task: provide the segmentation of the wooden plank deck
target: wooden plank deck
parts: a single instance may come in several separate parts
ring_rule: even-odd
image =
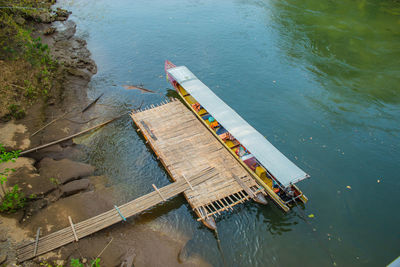
[[[150,193],[118,207],[81,222],[73,224],[71,218],[64,218],[71,221],[71,226],[37,239],[39,242],[31,241],[22,245],[17,248],[17,258],[19,262],[22,262],[60,247],[67,244],[78,240],[112,225],[154,206],[186,190],[190,189],[190,185],[197,186],[203,182],[213,178],[218,173],[212,168],[206,168],[195,174],[188,176],[187,180],[180,180],[164,187],[158,189]]]
[[[134,122],[166,169],[174,181],[181,181],[202,169],[209,167],[214,168],[218,174],[214,177],[205,182],[185,191],[184,194],[187,200],[200,219],[205,219],[212,215],[216,216],[225,210],[231,209],[235,205],[241,203],[259,193],[266,194],[248,173],[186,106],[179,101],[173,99],[172,102],[162,103],[157,106],[153,106],[132,113],[131,116]],[[249,193],[247,189],[252,190],[253,194]]]

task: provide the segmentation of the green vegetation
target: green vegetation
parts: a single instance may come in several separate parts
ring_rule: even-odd
[[[3,163],[10,162],[8,161],[15,162],[15,159],[17,159],[21,151],[20,150],[16,151],[7,152],[3,145],[4,144],[0,144],[0,164]],[[2,187],[3,191],[5,191],[5,183],[9,174],[10,171],[16,171],[13,169],[5,168],[3,171],[0,167],[0,183]]]
[[[26,112],[19,107],[31,104],[40,97],[46,102],[52,89],[55,85],[55,75],[59,65],[51,57],[49,48],[47,44],[43,44],[40,37],[34,38],[34,23],[39,21],[50,22],[55,17],[51,13],[50,7],[54,2],[53,0],[41,1],[28,0],[10,1],[0,0],[0,6],[10,6],[10,8],[4,8],[0,9],[0,73],[2,73],[0,80],[0,93],[2,97],[0,100],[0,118],[7,120],[12,118],[21,119]]]
[[[71,259],[71,264],[69,264],[73,267],[84,267],[84,264],[79,261],[81,260],[77,259],[73,259],[75,258]],[[97,259],[92,260],[90,264],[90,267],[101,267],[100,264],[100,258],[95,258]]]
[[[80,261],[79,259],[73,259],[75,258],[71,259],[71,264],[69,264],[73,267],[84,267],[84,266]]]
[[[72,258],[69,266],[74,267],[83,267],[87,266],[94,267],[101,267],[99,263],[100,263],[100,258],[97,258],[91,261],[90,265],[82,263],[81,263],[80,259],[78,259]],[[63,267],[63,265],[62,265],[56,264],[58,263],[54,261],[53,264],[50,263],[46,261],[44,261],[40,263],[40,266],[51,267]]]
[[[11,119],[11,117],[12,117],[18,120],[24,118],[26,114],[25,111],[20,105],[16,104],[12,104],[8,106],[9,114],[6,115],[7,118]]]
[[[96,260],[91,261],[91,267],[101,267],[100,264],[100,259],[98,258],[94,259]]]
[[[24,207],[26,202],[26,198],[25,198],[23,193],[19,189],[18,185],[14,185],[14,186],[11,190],[7,191],[3,198],[2,197],[2,201],[0,205],[0,212],[14,213],[15,212],[19,209]]]
[[[85,264],[80,261],[80,259],[78,259],[72,258],[70,262],[70,267],[83,267],[87,266],[94,267],[101,267],[100,262],[101,258],[97,258],[91,261],[90,264]],[[53,263],[51,263],[47,261],[44,261],[40,263],[40,266],[51,267],[63,267],[63,265],[58,263],[56,262],[58,261],[53,261]]]
[[[14,186],[11,190],[7,190],[5,184],[6,184],[9,173],[15,171],[14,169],[6,168],[4,170],[0,168],[0,181],[1,186],[3,194],[1,197],[0,208],[0,212],[4,212],[13,213],[18,209],[24,207],[26,199],[25,200],[24,194],[20,192],[18,185],[14,185]],[[1,168],[1,163],[11,162],[15,162],[19,155],[20,151],[15,151],[7,152],[2,144],[0,144],[0,166]]]
[[[60,183],[58,179],[57,178],[53,178],[53,177],[49,179],[52,184],[53,184],[58,188],[60,185]]]
[[[54,263],[52,264],[46,261],[44,261],[40,263],[40,266],[51,267],[63,267],[63,266],[56,263]]]

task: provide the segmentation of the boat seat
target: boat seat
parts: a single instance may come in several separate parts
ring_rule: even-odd
[[[210,123],[210,127],[214,130],[217,130],[220,126],[220,124],[216,121],[212,121],[214,122]]]
[[[239,145],[239,142],[236,140],[230,141],[232,140],[228,140],[224,143],[231,149],[232,149]]]
[[[180,91],[183,96],[191,95],[183,88],[184,87],[179,86]]]
[[[219,135],[226,133],[228,131],[223,127],[221,125],[221,127],[217,129],[216,134]]]
[[[184,97],[189,104],[191,105],[195,103],[197,103],[197,102],[191,95],[187,95],[189,96]]]
[[[205,109],[202,109],[197,113],[201,116],[208,114],[208,113]]]
[[[241,158],[246,165],[253,171],[257,170],[256,169],[259,165],[257,161],[253,155],[249,154],[247,155],[246,155]],[[257,174],[259,176],[262,178],[261,176]]]
[[[211,116],[212,115],[208,114],[203,116],[202,117],[203,120],[207,120],[208,122],[208,120]]]

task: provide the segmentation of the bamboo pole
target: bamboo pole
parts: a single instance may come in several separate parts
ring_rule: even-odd
[[[166,200],[157,187],[153,184],[152,185],[153,187],[159,195],[163,201],[167,201]]]
[[[36,131],[31,135],[31,137],[35,136],[38,133],[52,124],[60,119],[64,117],[69,113],[67,112],[64,113],[64,114],[58,117],[47,124]]]
[[[119,116],[107,121],[89,128],[89,129],[84,130],[75,134],[68,136],[52,142],[33,148],[26,150],[21,152],[20,155],[23,155],[48,147],[59,143],[73,138],[91,131],[97,128],[99,128],[108,124],[120,118],[126,114],[123,114]]]
[[[209,216],[214,215],[212,216],[216,216],[216,214],[220,214],[220,212],[225,210],[225,208],[224,208],[214,211],[213,212],[208,214]],[[232,206],[232,207],[243,202],[240,201],[237,201],[231,204]],[[197,221],[202,221],[200,220],[204,219],[204,216],[203,218],[198,218]]]
[[[36,234],[35,246],[34,251],[34,256],[36,256],[37,252],[38,244],[40,235],[41,227],[39,227]]]
[[[77,234],[75,230],[74,225],[70,216],[68,216],[68,219],[72,230],[74,235],[75,241],[78,242],[79,240],[77,236]]]

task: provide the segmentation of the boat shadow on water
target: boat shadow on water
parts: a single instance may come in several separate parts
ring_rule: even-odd
[[[265,226],[267,231],[272,235],[281,235],[287,232],[292,231],[293,226],[299,224],[299,221],[303,220],[296,208],[287,213],[282,213],[279,208],[271,205],[257,207],[253,205],[246,208],[252,211],[249,212],[255,213],[256,218],[261,221]]]
[[[150,208],[150,209],[146,210],[139,215],[129,219],[129,223],[134,224],[145,224],[153,221],[165,215],[169,214],[169,213],[177,210],[183,206],[181,205],[186,205],[184,197],[182,195],[178,195],[168,200]]]

